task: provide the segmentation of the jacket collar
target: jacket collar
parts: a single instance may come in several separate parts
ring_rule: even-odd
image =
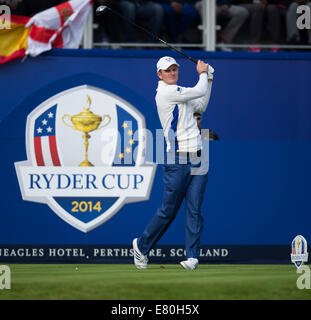
[[[159,79],[158,84],[157,90],[162,87],[167,87],[172,85],[166,83],[162,80],[160,80]]]

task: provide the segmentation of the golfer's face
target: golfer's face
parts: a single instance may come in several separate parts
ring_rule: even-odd
[[[168,84],[176,84],[178,80],[178,75],[179,71],[178,66],[174,64],[175,65],[171,65],[168,69],[164,70],[162,70],[159,72],[158,73],[159,78],[163,81]]]

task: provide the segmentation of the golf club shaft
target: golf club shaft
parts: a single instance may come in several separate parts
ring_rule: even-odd
[[[164,44],[169,48],[181,54],[188,59],[194,63],[197,64],[198,61],[189,56],[180,50],[169,44],[168,43],[152,33],[148,30],[141,26],[136,24],[135,22],[125,17],[114,10],[107,6],[106,6],[108,10],[109,10],[114,14],[120,18],[135,26],[154,38],[155,39]]]

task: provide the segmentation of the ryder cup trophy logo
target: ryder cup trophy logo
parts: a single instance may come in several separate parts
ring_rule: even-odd
[[[26,132],[26,142],[27,160],[15,163],[16,170],[23,200],[47,204],[59,217],[72,226],[84,232],[88,232],[101,225],[121,210],[125,204],[135,202],[148,200],[152,187],[156,168],[156,164],[145,161],[146,147],[146,135],[145,120],[141,113],[132,105],[120,97],[112,93],[99,88],[83,85],[66,90],[48,99],[35,108],[27,117]]]
[[[90,109],[85,107],[82,112],[74,116],[64,115],[62,118],[63,122],[68,126],[74,129],[85,133],[83,135],[85,150],[85,158],[83,162],[78,166],[93,166],[93,164],[88,161],[88,149],[89,143],[88,141],[90,137],[89,133],[93,131],[98,130],[102,128],[110,123],[111,119],[109,115],[105,115],[102,117],[98,115],[93,114]],[[69,125],[65,122],[64,118],[69,118],[73,125]],[[87,101],[90,107],[91,105],[91,99],[89,95],[87,95]],[[106,118],[109,120],[105,124],[100,127],[99,126],[104,120]]]
[[[307,242],[305,238],[303,236],[299,235],[297,236],[296,236],[292,242],[291,246],[292,250],[291,256],[291,260],[295,265],[298,269],[303,265],[303,263],[308,261]]]

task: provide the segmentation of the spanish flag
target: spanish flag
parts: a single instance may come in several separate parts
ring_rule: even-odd
[[[0,29],[0,64],[2,64],[17,58],[24,56],[27,48],[27,43],[29,28],[25,28],[26,23],[31,19],[28,17],[11,15],[10,29]]]

